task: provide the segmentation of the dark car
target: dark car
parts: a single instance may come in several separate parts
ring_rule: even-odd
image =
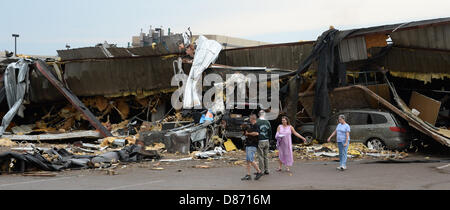
[[[346,122],[351,126],[351,132],[350,136],[351,142],[361,142],[367,145],[371,149],[381,150],[384,149],[401,150],[406,148],[409,144],[409,139],[407,127],[402,125],[402,123],[391,113],[386,111],[370,110],[364,109],[366,110],[343,110],[331,116],[327,127],[323,139],[319,140],[320,142],[324,143],[331,134],[336,129],[338,116],[342,114],[346,116]],[[307,123],[297,128],[300,134],[304,136],[309,141],[315,140],[314,131],[314,123]],[[336,141],[334,137],[332,141]]]
[[[244,103],[246,109],[228,109],[223,115],[222,120],[225,125],[225,137],[234,140],[238,147],[243,145],[239,141],[243,135],[242,125],[250,123],[249,118],[251,114],[258,114],[261,109],[261,104],[256,104]],[[273,135],[270,142],[272,150],[275,147],[276,143],[275,139],[273,138],[276,132],[274,121],[270,121],[272,127],[272,131]]]
[[[224,114],[222,120],[224,120],[226,124],[226,137],[231,138],[240,138],[243,136],[243,132],[241,126],[241,125],[245,124],[249,124],[249,116],[252,114],[258,114],[258,113],[260,109],[258,105],[259,104],[253,104],[253,106],[247,103],[245,103],[245,109],[228,109]]]

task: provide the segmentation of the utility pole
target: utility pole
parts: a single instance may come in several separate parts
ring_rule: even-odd
[[[19,34],[12,34],[12,38],[13,36],[15,40],[15,57],[17,57],[17,39],[19,36]]]

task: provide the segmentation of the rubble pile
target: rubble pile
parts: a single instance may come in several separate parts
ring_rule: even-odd
[[[309,145],[300,144],[293,147],[294,152],[294,156],[298,159],[305,160],[325,160],[331,158],[339,158],[339,151],[336,143],[314,144]],[[350,143],[347,154],[349,158],[360,159],[375,158],[379,158],[404,159],[409,155],[405,152],[402,152],[385,150],[379,151],[370,149],[362,143]]]
[[[107,138],[102,140],[102,144],[88,144],[81,142],[76,142],[70,145],[52,145],[48,148],[43,148],[37,147],[33,144],[29,144],[24,147],[11,148],[12,152],[8,152],[0,154],[0,173],[21,173],[39,170],[48,171],[59,171],[67,169],[114,169],[119,165],[123,165],[132,162],[139,162],[147,160],[159,160],[161,157],[157,151],[145,149],[141,145],[137,145],[124,139],[127,144],[116,144],[117,140],[122,140],[115,138]],[[0,141],[2,144],[7,141]]]
[[[151,114],[157,112],[157,108],[161,103],[164,96],[156,95],[143,98],[133,97],[107,98],[102,96],[92,97],[86,97],[82,99],[83,104],[94,114],[96,118],[103,122],[102,125],[112,132],[114,136],[127,134],[128,132],[137,133],[140,129],[129,130],[128,128],[131,121],[138,120],[140,125],[143,121],[148,121]],[[63,133],[80,130],[90,130],[91,126],[85,117],[75,107],[68,103],[50,106],[50,108],[43,106],[37,107],[30,107],[24,119],[13,121],[5,131],[18,135],[49,133],[53,134],[58,133]],[[175,114],[174,116],[168,116],[164,121],[176,121],[183,118]],[[34,123],[32,124],[18,124],[27,121]]]

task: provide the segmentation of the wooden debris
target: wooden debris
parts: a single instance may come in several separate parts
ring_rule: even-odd
[[[52,134],[32,135],[5,135],[2,137],[9,139],[13,141],[38,141],[59,140],[65,139],[86,138],[100,138],[101,136],[99,132],[97,131],[77,131],[75,132],[71,132],[59,134]]]

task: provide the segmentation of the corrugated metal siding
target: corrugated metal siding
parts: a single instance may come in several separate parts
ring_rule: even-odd
[[[76,96],[91,96],[102,95],[111,96],[126,95],[171,88],[171,80],[173,76],[173,69],[172,64],[175,58],[163,59],[159,57],[145,57],[141,58],[108,59],[93,61],[94,60],[71,62],[65,64],[64,75],[68,87]],[[38,103],[56,101],[64,99],[56,89],[40,73],[33,71],[30,78],[31,88],[31,101]]]
[[[300,63],[304,61],[308,57],[312,50],[313,46],[313,42],[305,42],[307,43],[297,42],[299,43],[294,43],[274,45],[246,48],[238,48],[230,50],[226,50],[222,51],[216,63],[225,65],[234,66],[252,66],[259,67],[276,68],[294,70],[298,69]]]
[[[388,70],[395,71],[407,72],[428,73],[450,73],[450,52],[440,51],[436,51],[401,48],[395,47],[391,49],[391,50],[383,60],[384,64]]]
[[[132,57],[132,54],[128,49],[124,48],[108,48],[107,50],[115,57]]]
[[[150,46],[146,47],[130,48],[107,48],[108,52],[112,54],[113,57],[118,58],[122,58],[136,56],[160,56],[172,54],[179,54],[178,46],[176,49],[172,46],[170,49],[162,45],[158,45],[154,48]],[[91,47],[87,48],[83,48],[67,50],[57,50],[59,56],[60,56],[62,61],[69,61],[91,59],[101,59],[110,58],[103,50],[102,48],[98,47]]]
[[[158,57],[153,58],[116,59],[109,59],[101,61],[73,62],[66,64],[64,77],[70,89],[78,96],[109,95],[115,95],[122,93],[149,91],[160,89],[164,89],[171,88],[170,82],[173,76],[173,69],[172,64],[175,59],[167,59],[163,60]]]
[[[128,50],[135,55],[140,56],[155,56],[174,53],[178,52],[176,51],[171,51],[167,50],[164,46],[160,45],[158,45],[154,48],[150,46],[146,47],[130,48]]]
[[[405,30],[392,33],[391,37],[394,42],[396,46],[408,47],[425,48],[446,50],[450,50],[450,24],[439,25],[435,26],[418,28],[418,29]]]
[[[341,62],[345,62],[363,60],[367,59],[368,57],[366,46],[366,42],[364,37],[357,37],[353,38],[347,39],[342,40],[340,44],[339,45],[340,56]]]
[[[426,20],[416,21],[411,22],[407,23],[394,24],[379,26],[365,28],[361,28],[356,32],[351,35],[350,38],[353,37],[369,34],[375,34],[379,33],[386,34],[390,34],[397,28],[397,32],[405,30],[416,29],[421,27],[425,27],[449,24],[450,22],[450,17],[445,17],[447,18],[442,18]]]
[[[176,54],[180,53],[178,47],[177,43],[183,40],[182,35],[171,35],[173,36],[163,38],[162,41],[163,44],[157,44],[154,49],[152,46],[132,48],[107,48],[106,50],[111,53],[113,57],[118,58],[130,57],[135,56],[156,56],[161,55]],[[90,59],[100,59],[109,58],[109,56],[104,52],[102,48],[98,47],[88,47],[86,48],[82,48],[66,50],[57,50],[58,54],[61,58],[62,61],[68,61]]]
[[[62,61],[72,60],[89,59],[98,59],[107,58],[108,56],[104,53],[102,49],[98,47],[86,47],[88,48],[84,48],[65,50],[57,50],[58,55],[60,56]]]

